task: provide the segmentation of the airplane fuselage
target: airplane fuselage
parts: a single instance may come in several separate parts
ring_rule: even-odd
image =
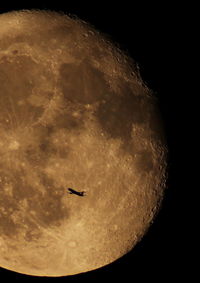
[[[71,188],[68,188],[69,193],[71,194],[75,194],[79,196],[84,196],[85,192],[84,191],[80,192],[77,191]]]

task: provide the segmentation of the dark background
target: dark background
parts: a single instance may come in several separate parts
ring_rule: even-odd
[[[76,15],[82,19],[89,22],[99,30],[109,35],[112,39],[120,44],[121,48],[130,54],[139,65],[142,78],[146,83],[157,94],[165,127],[169,151],[169,175],[166,193],[161,211],[147,234],[134,250],[115,262],[103,268],[83,274],[60,278],[41,278],[22,275],[0,268],[0,277],[15,282],[99,282],[110,281],[115,282],[119,280],[125,282],[142,282],[147,280],[157,282],[170,281],[182,279],[187,275],[187,268],[184,264],[186,257],[185,252],[186,246],[183,239],[184,230],[183,221],[183,209],[181,197],[186,186],[182,170],[182,158],[183,146],[181,133],[184,127],[182,122],[183,108],[182,103],[185,98],[179,90],[180,54],[180,48],[184,27],[181,6],[177,7],[167,2],[163,4],[132,1],[128,2],[122,1],[116,2],[88,1],[65,1],[52,3],[41,1],[40,5],[32,4],[12,4],[0,9],[0,14],[11,10],[28,9],[48,9],[60,11]]]

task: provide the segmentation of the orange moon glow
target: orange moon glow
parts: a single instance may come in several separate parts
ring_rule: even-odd
[[[27,11],[0,14],[0,267],[21,273],[39,276],[58,276],[71,275],[96,269],[115,261],[133,248],[145,233],[152,222],[162,200],[166,177],[166,146],[156,100],[152,93],[141,80],[134,62],[105,37],[83,21],[53,12]],[[68,188],[85,192],[84,197],[74,194],[69,194]]]

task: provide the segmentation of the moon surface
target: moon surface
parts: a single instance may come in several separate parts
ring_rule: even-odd
[[[152,222],[162,201],[166,178],[166,144],[156,99],[141,79],[136,64],[107,38],[88,24],[76,18],[50,11],[43,12],[34,10],[5,13],[0,15],[0,267],[21,273],[38,276],[61,276],[72,275],[96,269],[113,262],[131,250],[143,236]],[[82,197],[67,193],[69,187],[79,191],[85,191],[86,195]]]

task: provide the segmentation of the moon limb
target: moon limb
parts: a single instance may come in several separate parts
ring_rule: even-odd
[[[4,164],[0,162],[1,191],[0,195],[1,213],[0,221],[1,241],[1,248],[0,266],[26,274],[41,276],[59,276],[76,274],[101,267],[117,259],[135,246],[150,225],[163,197],[166,162],[165,155],[166,149],[161,130],[159,115],[154,114],[155,100],[140,78],[131,60],[118,49],[86,23],[53,12],[23,11],[0,15],[0,80],[1,84],[0,97],[0,113],[6,112],[5,116],[0,115],[1,140],[0,151]],[[75,199],[65,194],[65,186],[88,190],[87,198]],[[58,265],[54,260],[57,256],[63,259]],[[5,255],[11,253],[13,260]]]

